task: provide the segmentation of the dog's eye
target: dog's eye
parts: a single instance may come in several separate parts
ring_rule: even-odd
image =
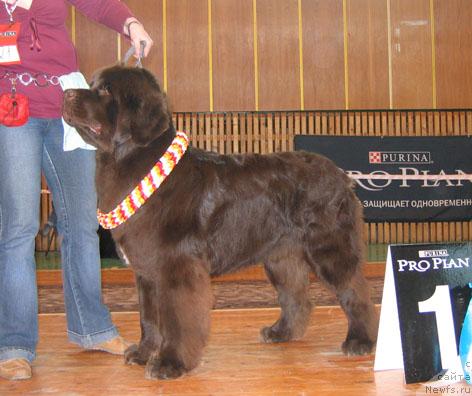
[[[98,89],[98,94],[101,96],[109,96],[110,94],[110,87],[108,86],[100,86]]]

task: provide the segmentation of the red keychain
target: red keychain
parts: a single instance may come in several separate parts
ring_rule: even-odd
[[[16,92],[15,85],[14,81],[12,81],[12,89],[11,93],[4,93],[0,95],[0,123],[6,126],[20,126],[26,123],[29,117],[29,110],[28,97],[22,94]]]

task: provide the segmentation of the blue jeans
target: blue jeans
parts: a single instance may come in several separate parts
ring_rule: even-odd
[[[34,359],[38,336],[38,309],[35,260],[34,261],[35,241],[39,226],[40,192],[40,178],[42,169],[52,194],[57,218],[57,230],[62,238],[61,249],[64,298],[67,320],[67,329],[69,340],[86,348],[113,338],[119,334],[111,321],[109,310],[102,304],[99,247],[97,232],[95,177],[95,152],[79,149],[68,152],[63,151],[63,127],[60,119],[46,119],[32,118],[22,127],[5,127],[0,125],[0,361],[15,358]]]

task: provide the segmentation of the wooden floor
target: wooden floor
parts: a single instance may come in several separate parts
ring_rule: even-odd
[[[212,312],[212,328],[211,337],[200,366],[191,373],[177,380],[165,381],[152,381],[144,379],[144,367],[123,365],[122,357],[99,352],[84,351],[67,342],[65,331],[65,319],[63,314],[40,314],[40,342],[38,348],[38,356],[34,364],[33,379],[19,382],[11,382],[0,379],[0,395],[215,395],[396,395],[436,394],[440,392],[427,391],[426,384],[404,385],[402,371],[394,371],[375,373],[373,369],[373,356],[361,357],[346,357],[339,352],[346,330],[346,321],[339,308],[322,307],[314,310],[310,326],[303,340],[284,344],[262,344],[259,340],[259,328],[273,322],[278,315],[278,309],[218,310]],[[113,313],[114,321],[124,337],[134,342],[139,339],[138,313]],[[448,391],[443,393],[472,393],[465,384],[455,385],[455,392]]]

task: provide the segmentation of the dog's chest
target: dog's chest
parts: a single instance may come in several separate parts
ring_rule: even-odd
[[[118,242],[116,245],[116,249],[119,256],[123,263],[125,263],[128,267],[132,267],[133,271],[142,275],[149,273],[152,269],[154,267],[152,262],[150,261],[150,257],[142,253],[146,250],[141,248],[143,246],[136,246]]]

